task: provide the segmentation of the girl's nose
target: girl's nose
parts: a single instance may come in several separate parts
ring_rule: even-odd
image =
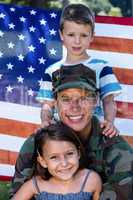
[[[67,166],[68,162],[67,158],[63,157],[61,160],[62,167],[63,166]]]

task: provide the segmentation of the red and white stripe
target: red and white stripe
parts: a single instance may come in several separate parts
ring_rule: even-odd
[[[113,68],[115,74],[120,82],[123,89],[123,93],[116,98],[118,109],[116,120],[115,122],[121,134],[125,136],[132,145],[133,143],[133,80],[133,18],[127,18],[105,17],[97,17],[96,20],[95,38],[88,53],[94,57],[102,59],[107,60]],[[0,102],[0,179],[10,179],[14,172],[14,164],[17,157],[19,151],[26,137],[32,133],[40,124],[40,108],[33,107],[14,104],[10,103]]]

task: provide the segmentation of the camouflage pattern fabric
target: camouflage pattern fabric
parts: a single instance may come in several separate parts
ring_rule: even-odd
[[[97,119],[93,116],[92,123],[92,133],[90,138],[85,143],[88,162],[88,168],[93,169],[99,173],[102,178],[103,182],[103,191],[100,200],[133,200],[133,150],[123,138],[119,136],[111,139],[102,135],[102,131],[100,127]],[[15,170],[15,174],[12,181],[12,188],[10,192],[11,197],[15,193],[26,180],[30,178],[32,173],[34,169],[34,133],[26,141],[21,149],[19,156],[16,163]]]

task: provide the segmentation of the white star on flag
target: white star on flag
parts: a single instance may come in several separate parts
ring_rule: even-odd
[[[53,48],[49,50],[51,55],[56,55],[56,50]]]
[[[14,65],[10,63],[8,63],[7,66],[9,70],[12,70]]]
[[[0,74],[0,81],[2,78],[3,74]]]
[[[39,64],[45,64],[46,61],[47,60],[42,57],[37,60],[39,60]]]
[[[24,79],[20,74],[19,78],[18,76],[17,79],[19,83],[23,83]]]
[[[29,74],[30,73],[34,73],[35,68],[34,68],[32,66],[28,67]]]
[[[56,35],[56,33],[56,32],[58,32],[53,29],[50,30],[50,35]]]
[[[3,33],[0,29],[0,37],[3,37],[4,33],[4,31]]]
[[[11,23],[7,26],[9,26],[9,29],[14,29],[15,25],[12,23]]]
[[[18,57],[19,61],[23,61],[24,60],[24,56],[22,54],[18,55]]]
[[[13,87],[12,87],[9,85],[6,87],[7,91],[8,92],[12,93]]]
[[[4,19],[6,15],[2,13],[0,13],[0,18],[3,19]]]
[[[31,45],[29,46],[28,47],[28,48],[30,52],[34,52],[36,48],[32,45]]]
[[[9,48],[13,49],[15,45],[15,44],[11,42],[9,43],[8,44],[8,48]]]
[[[45,19],[41,19],[40,22],[40,24],[45,26],[47,21]]]
[[[35,10],[31,10],[30,13],[32,15],[36,15],[36,11]]]
[[[19,18],[21,22],[25,22],[26,21],[26,17],[25,19],[23,16]]]
[[[46,39],[42,37],[40,38],[39,39],[40,43],[41,43],[45,44],[46,40]]]
[[[33,96],[34,94],[33,90],[31,89],[30,89],[27,91],[29,96]]]
[[[56,18],[57,14],[56,15],[53,11],[52,13],[50,13],[51,18]]]
[[[26,37],[22,34],[20,34],[19,36],[18,34],[19,40],[24,40],[25,38]]]
[[[36,28],[32,26],[30,28],[29,26],[30,32],[35,32]]]
[[[3,54],[0,50],[0,59],[3,55]]]
[[[42,78],[38,81],[39,85],[40,86],[41,86],[43,82],[43,79]]]
[[[15,8],[11,7],[10,10],[11,12],[15,12]]]

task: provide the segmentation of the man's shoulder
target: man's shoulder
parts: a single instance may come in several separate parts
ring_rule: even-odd
[[[45,73],[50,74],[48,75],[52,76],[52,73],[57,70],[60,69],[61,65],[65,62],[64,61],[63,59],[49,66],[45,71]]]
[[[34,133],[32,134],[26,139],[21,148],[20,153],[20,154],[24,154],[28,152],[29,152],[29,153],[34,151],[34,144],[35,138],[35,134]]]

